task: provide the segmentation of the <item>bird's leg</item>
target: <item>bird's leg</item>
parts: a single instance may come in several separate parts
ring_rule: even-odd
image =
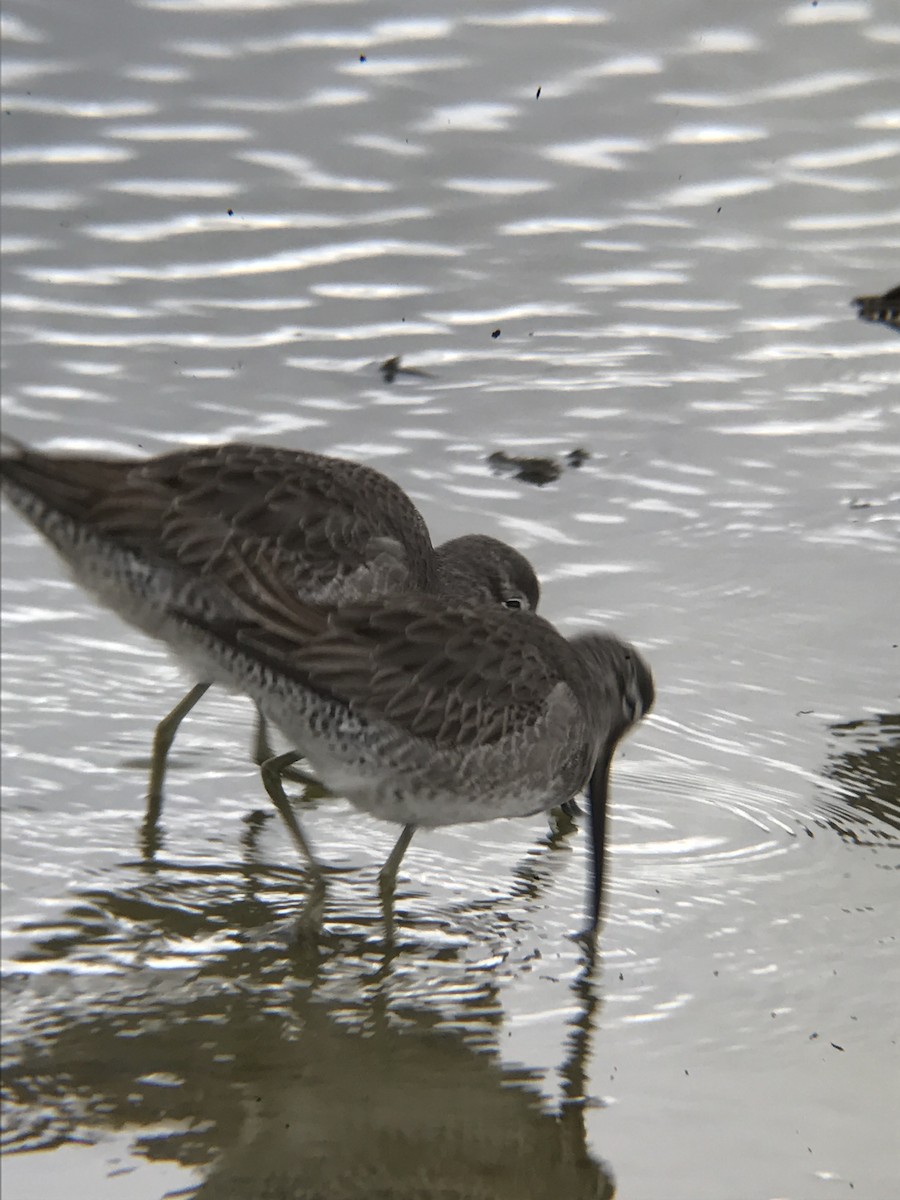
[[[154,735],[148,793],[148,803],[147,820],[148,824],[155,823],[160,811],[162,799],[162,788],[165,775],[168,753],[181,722],[210,687],[211,683],[197,683],[181,700],[158,724]]]
[[[257,720],[253,751],[253,760],[260,767],[277,757],[271,746],[268,736],[268,723],[261,709],[257,706]],[[293,782],[298,782],[311,786],[319,783],[314,776],[301,769],[297,769],[286,763],[281,776]],[[298,761],[302,756],[296,754],[290,763]]]
[[[397,874],[400,864],[416,830],[416,825],[406,824],[402,830],[388,858],[380,870],[378,878],[383,911],[386,935],[388,942],[392,941],[394,911],[393,906]]]
[[[406,824],[401,832],[390,854],[379,872],[379,886],[383,896],[386,892],[392,894],[395,888],[397,872],[401,862],[416,830],[416,826],[412,824]]]
[[[322,923],[326,890],[324,873],[316,860],[284,791],[282,780],[284,769],[301,757],[293,751],[270,758],[261,764],[262,779],[266,790],[285,823],[295,844],[307,863],[311,879],[311,890],[302,910],[294,932],[294,938],[300,946],[309,947],[317,943]]]
[[[578,827],[571,810],[567,805],[560,805],[550,810],[548,814],[549,826],[548,844],[556,846],[563,838],[576,831]],[[574,815],[581,815],[581,810],[577,808]]]
[[[162,792],[167,764],[167,757],[176,733],[182,721],[210,687],[211,683],[197,683],[157,725],[154,735],[151,758],[146,811],[141,834],[142,852],[146,860],[152,860],[161,843],[159,821],[162,805]]]
[[[294,763],[302,756],[293,751],[271,757],[262,763],[261,768],[262,780],[267,793],[282,817],[295,844],[316,877],[322,878],[322,872],[303,833],[291,806],[282,784],[284,769]]]
[[[261,709],[257,705],[256,714],[257,712],[253,755],[253,759],[259,766],[275,757],[275,753],[271,746],[268,736],[268,723]]]
[[[577,828],[575,819],[583,814],[577,799],[574,797],[550,809],[548,815],[550,830],[549,835],[551,842],[561,836],[569,833]]]

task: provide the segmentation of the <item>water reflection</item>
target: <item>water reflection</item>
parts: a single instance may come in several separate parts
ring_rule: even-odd
[[[301,1194],[324,1197],[419,1196],[609,1198],[615,1193],[611,1173],[587,1149],[584,1124],[586,1068],[597,1001],[590,962],[584,962],[557,1007],[575,1012],[561,1073],[564,1099],[550,1111],[538,1092],[542,1073],[502,1063],[499,1053],[502,1022],[498,968],[507,956],[494,949],[510,932],[487,919],[481,942],[435,944],[434,931],[410,922],[401,958],[385,956],[365,921],[327,931],[315,954],[287,952],[270,933],[284,879],[260,872],[252,895],[235,892],[197,907],[197,881],[171,872],[123,892],[86,892],[58,923],[30,927],[35,939],[4,983],[8,1047],[4,1072],[8,1150],[38,1150],[128,1133],[134,1159],[177,1164],[204,1176],[193,1196],[239,1199]]]
[[[900,714],[884,714],[832,726],[836,747],[825,769],[826,778],[835,781],[839,788],[839,798],[821,802],[828,825],[846,841],[859,846],[900,848]]]

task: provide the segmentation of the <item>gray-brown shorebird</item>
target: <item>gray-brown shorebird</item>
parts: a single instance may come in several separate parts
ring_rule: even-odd
[[[543,618],[414,594],[387,596],[376,603],[309,605],[288,591],[278,573],[235,556],[233,577],[242,576],[232,613],[224,617],[183,604],[179,617],[196,640],[304,753],[328,788],[374,815],[405,827],[382,871],[382,886],[392,892],[397,869],[415,828],[532,814],[559,805],[589,785],[593,852],[593,880],[588,930],[596,929],[603,885],[608,779],[612,754],[621,737],[653,706],[654,686],[650,669],[634,648],[608,633],[586,633],[566,640]]]
[[[151,762],[148,825],[156,826],[168,752],[179,724],[213,682],[235,688],[235,677],[184,622],[172,616],[181,606],[223,623],[237,617],[244,576],[234,563],[248,563],[274,580],[291,599],[332,604],[414,591],[449,600],[533,610],[539,599],[539,585],[531,565],[518,551],[491,536],[461,536],[434,549],[425,521],[406,493],[385,475],[362,464],[309,452],[237,443],[183,450],[147,459],[123,459],[39,452],[4,436],[0,472],[4,494],[53,546],[78,582],[110,609],[146,634],[163,642],[197,682],[156,728]],[[259,720],[256,761],[269,758],[263,720]],[[291,811],[285,800],[278,805],[296,840]]]

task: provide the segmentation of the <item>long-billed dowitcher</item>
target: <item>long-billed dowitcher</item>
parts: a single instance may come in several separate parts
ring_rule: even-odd
[[[237,443],[185,450],[147,459],[114,459],[38,452],[4,436],[0,472],[6,497],[52,544],[79,583],[132,625],[165,643],[198,682],[157,726],[151,762],[149,823],[158,817],[167,755],[180,722],[214,682],[234,687],[234,680],[186,626],[172,618],[172,609],[183,604],[214,619],[229,621],[242,583],[233,561],[249,562],[278,580],[285,593],[307,602],[338,603],[414,590],[454,600],[531,610],[538,603],[539,584],[528,560],[506,544],[488,536],[464,535],[434,549],[424,520],[406,493],[382,473],[358,463],[308,452]],[[264,725],[260,720],[256,760],[266,759]],[[286,802],[281,814],[292,823]]]
[[[250,564],[234,552],[232,577],[243,576],[232,613],[222,617],[184,603],[179,617],[203,647],[304,753],[329,788],[376,816],[405,826],[381,873],[383,887],[392,892],[396,872],[415,828],[530,814],[562,804],[589,783],[594,867],[589,929],[596,929],[602,893],[608,783],[611,758],[619,739],[653,706],[654,688],[651,672],[635,648],[606,633],[583,634],[567,640],[541,617],[455,603],[428,595],[387,596],[377,603],[309,606],[287,590],[280,576],[265,563]],[[315,873],[316,863],[304,840],[302,844]]]

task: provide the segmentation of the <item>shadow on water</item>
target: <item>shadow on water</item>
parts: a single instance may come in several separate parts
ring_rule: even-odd
[[[900,848],[900,714],[882,714],[832,726],[835,746],[824,773],[838,788],[838,798],[820,802],[827,825],[846,841],[859,846]]]
[[[445,923],[405,911],[397,941],[386,950],[376,905],[366,898],[368,879],[358,885],[359,916],[327,923],[315,952],[286,950],[281,922],[296,906],[296,876],[267,868],[209,871],[156,862],[153,870],[121,890],[85,892],[57,921],[28,926],[29,943],[4,979],[6,1038],[4,1081],[7,1151],[36,1150],[95,1141],[113,1133],[128,1133],[133,1158],[188,1167],[203,1181],[177,1194],[212,1200],[302,1197],[513,1197],[611,1198],[615,1191],[610,1170],[589,1153],[585,1137],[586,1073],[597,1002],[592,962],[582,959],[558,1004],[569,1024],[560,1104],[551,1108],[541,1090],[542,1074],[501,1061],[501,976],[515,970],[516,921],[501,913],[468,908]],[[542,891],[542,855],[554,846],[552,837],[528,856],[513,887],[535,897]]]

